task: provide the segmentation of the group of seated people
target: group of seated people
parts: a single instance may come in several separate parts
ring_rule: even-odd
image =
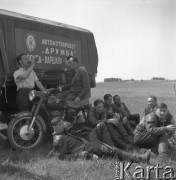
[[[131,114],[127,107],[120,99],[119,95],[112,96],[111,94],[105,94],[104,100],[98,99],[94,101],[94,107],[91,108],[86,119],[86,123],[71,123],[62,119],[52,122],[54,131],[53,136],[53,141],[54,149],[58,154],[59,158],[63,159],[69,157],[75,158],[83,155],[90,158],[93,153],[99,156],[112,156],[126,161],[126,159],[139,162],[144,161],[149,162],[151,151],[157,154],[168,154],[168,153],[172,147],[168,141],[173,135],[176,130],[175,123],[172,116],[169,112],[166,103],[157,103],[157,98],[151,95],[148,99],[148,106],[145,110],[145,116],[140,120],[139,114]],[[72,101],[76,105],[82,102],[82,100],[90,98],[90,90],[89,77],[85,67],[79,65],[80,63],[78,59],[72,56],[68,56],[66,62],[67,68],[64,72],[63,85],[58,88],[61,93],[58,93],[57,98],[63,98],[67,101]],[[28,110],[31,105],[28,98],[29,91],[36,86],[43,91],[47,91],[42,85],[33,70],[36,64],[36,59],[30,60],[28,56],[23,53],[16,58],[21,68],[14,72],[14,80],[17,86],[17,102],[19,110],[20,111]],[[145,148],[147,149],[145,154],[139,155],[135,155],[126,151],[127,150],[137,148],[135,147]]]
[[[71,123],[61,120],[53,123],[54,132],[53,137],[54,152],[57,152],[57,154],[60,159],[71,158],[76,158],[80,157],[89,158],[94,154],[105,157],[108,156],[119,158],[121,160],[126,160],[134,162],[148,162],[150,158],[151,154],[167,157],[175,150],[169,140],[173,139],[173,135],[176,130],[175,122],[165,103],[157,103],[157,100],[155,96],[150,96],[148,99],[148,105],[145,109],[145,116],[140,120],[139,114],[131,114],[125,103],[122,102],[119,95],[112,96],[111,94],[105,94],[104,100],[98,99],[94,100],[94,105],[89,112],[85,123]],[[145,154],[140,154],[140,150],[138,155],[130,152],[129,150],[139,149],[137,148],[146,148]]]

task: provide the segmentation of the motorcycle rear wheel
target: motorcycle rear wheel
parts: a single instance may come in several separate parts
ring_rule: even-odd
[[[32,149],[38,146],[43,141],[44,135],[44,131],[42,126],[40,122],[37,117],[30,132],[28,131],[27,130],[29,123],[31,120],[31,116],[24,116],[24,117],[12,119],[9,124],[7,132],[7,135],[10,143],[13,148],[18,149],[25,150]]]

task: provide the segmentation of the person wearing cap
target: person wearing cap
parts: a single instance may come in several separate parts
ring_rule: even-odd
[[[171,121],[166,121],[164,120],[167,113],[168,113],[168,109],[166,104],[162,102],[157,105],[156,111],[153,112],[143,117],[140,123],[136,128],[134,132],[134,140],[136,145],[141,148],[151,148],[154,153],[158,154],[162,153],[166,153],[166,155],[169,151],[169,145],[168,140],[171,136],[170,134],[174,133],[176,130],[176,125],[173,125]]]
[[[21,54],[17,57],[17,61],[20,65],[19,69],[15,71],[13,75],[14,77],[15,85],[16,83],[18,93],[17,94],[17,103],[19,111],[30,110],[32,105],[30,101],[29,100],[29,94],[30,90],[34,89],[36,85],[40,90],[45,91],[45,89],[39,80],[36,74],[33,69],[34,69],[36,62],[36,58],[30,60],[29,56],[28,56],[25,54]]]
[[[56,154],[59,159],[76,159],[83,155],[87,154],[91,154],[100,157],[108,156],[118,158],[122,160],[127,160],[133,162],[146,162],[148,163],[150,159],[150,155],[151,151],[149,150],[143,155],[137,155],[123,151],[115,147],[113,142],[110,136],[106,126],[104,122],[100,122],[94,129],[89,128],[83,124],[72,124],[63,120],[59,120],[52,123],[54,129],[53,138],[53,147],[54,145],[53,155],[55,155]]]

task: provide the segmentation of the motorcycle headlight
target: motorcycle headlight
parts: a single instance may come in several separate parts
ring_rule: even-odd
[[[35,94],[35,90],[31,90],[29,93],[29,100],[32,101],[35,99],[36,95]]]

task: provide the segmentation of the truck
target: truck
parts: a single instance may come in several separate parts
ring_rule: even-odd
[[[16,60],[17,56],[23,53],[28,55],[32,58],[37,58],[39,59],[34,69],[39,79],[45,87],[51,87],[61,82],[61,72],[64,67],[66,57],[70,55],[77,57],[79,61],[80,65],[85,66],[89,76],[91,88],[96,87],[95,78],[97,73],[98,59],[98,55],[96,46],[94,36],[92,32],[86,29],[53,21],[22,14],[1,9],[0,10],[0,121],[6,121],[7,123],[11,120],[11,116],[13,113],[18,111],[16,101],[16,97],[17,93],[16,86],[14,82],[13,75],[14,71],[18,68],[18,64]]]

